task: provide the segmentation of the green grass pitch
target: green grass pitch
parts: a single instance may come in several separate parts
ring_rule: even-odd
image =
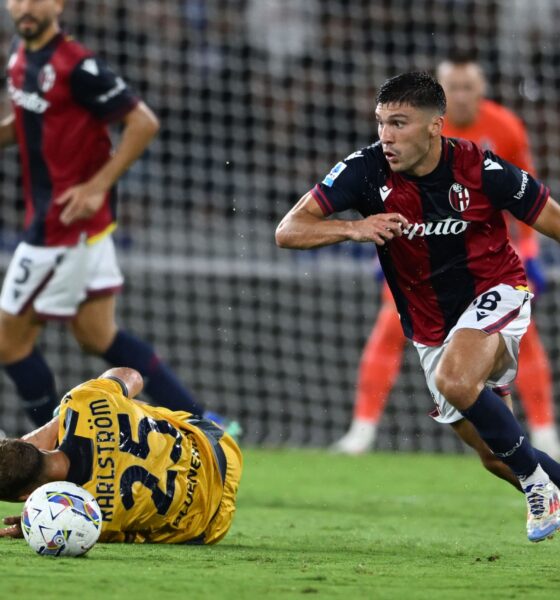
[[[35,556],[23,541],[0,540],[0,597],[26,600],[93,599],[159,600],[168,599],[266,599],[318,598],[411,600],[506,599],[552,598],[560,595],[560,538],[533,545],[526,540],[524,498],[511,487],[487,474],[472,456],[374,454],[357,458],[334,456],[318,451],[245,450],[245,469],[234,526],[223,542],[215,547],[98,545],[84,558],[55,559]],[[0,515],[14,514],[14,505],[0,504]]]

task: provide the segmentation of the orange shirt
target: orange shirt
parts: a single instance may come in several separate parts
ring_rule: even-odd
[[[533,174],[534,167],[530,153],[527,133],[521,120],[508,109],[490,100],[485,99],[480,102],[479,112],[475,121],[471,125],[464,127],[454,126],[448,119],[444,119],[443,136],[464,138],[474,142],[484,150],[490,150],[504,159]],[[531,227],[512,218],[507,221],[515,245],[523,259],[533,258],[538,255],[538,240],[535,230]]]

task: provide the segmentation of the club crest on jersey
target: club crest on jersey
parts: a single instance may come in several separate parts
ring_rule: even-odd
[[[449,201],[451,206],[455,211],[460,212],[464,212],[468,207],[470,203],[470,194],[467,188],[458,183],[454,183],[449,190]]]
[[[49,63],[45,64],[39,72],[38,77],[38,85],[40,90],[44,93],[48,92],[53,88],[56,78],[56,73],[53,66]]]

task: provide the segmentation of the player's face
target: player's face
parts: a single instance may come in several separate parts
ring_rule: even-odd
[[[397,172],[402,172],[417,176],[422,176],[431,172],[437,165],[441,152],[440,137],[443,118],[434,110],[417,108],[404,104],[378,104],[375,112],[378,128],[378,133],[384,154],[392,171]]]
[[[471,125],[477,117],[480,102],[484,96],[485,88],[485,81],[480,67],[476,63],[455,64],[444,62],[438,67],[438,79],[444,89],[447,99],[447,110],[446,117],[454,126],[463,127]]]
[[[7,0],[7,8],[14,22],[18,35],[28,42],[34,42],[49,38],[58,27],[58,19],[63,7],[63,0]]]

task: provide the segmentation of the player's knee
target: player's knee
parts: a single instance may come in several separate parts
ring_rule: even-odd
[[[438,367],[435,374],[435,384],[438,390],[446,399],[450,403],[455,407],[460,410],[467,408],[472,402],[472,398],[474,391],[474,387],[471,381],[466,377],[464,373],[459,373],[451,369],[442,368]]]
[[[95,333],[87,331],[73,329],[74,336],[82,351],[90,354],[99,355],[103,354],[107,349],[110,344],[105,338],[105,336],[97,336]]]
[[[90,354],[99,355],[104,354],[113,341],[116,332],[115,328],[106,327],[98,328],[99,327],[82,326],[80,323],[74,322],[71,328],[73,336],[83,351]]]

